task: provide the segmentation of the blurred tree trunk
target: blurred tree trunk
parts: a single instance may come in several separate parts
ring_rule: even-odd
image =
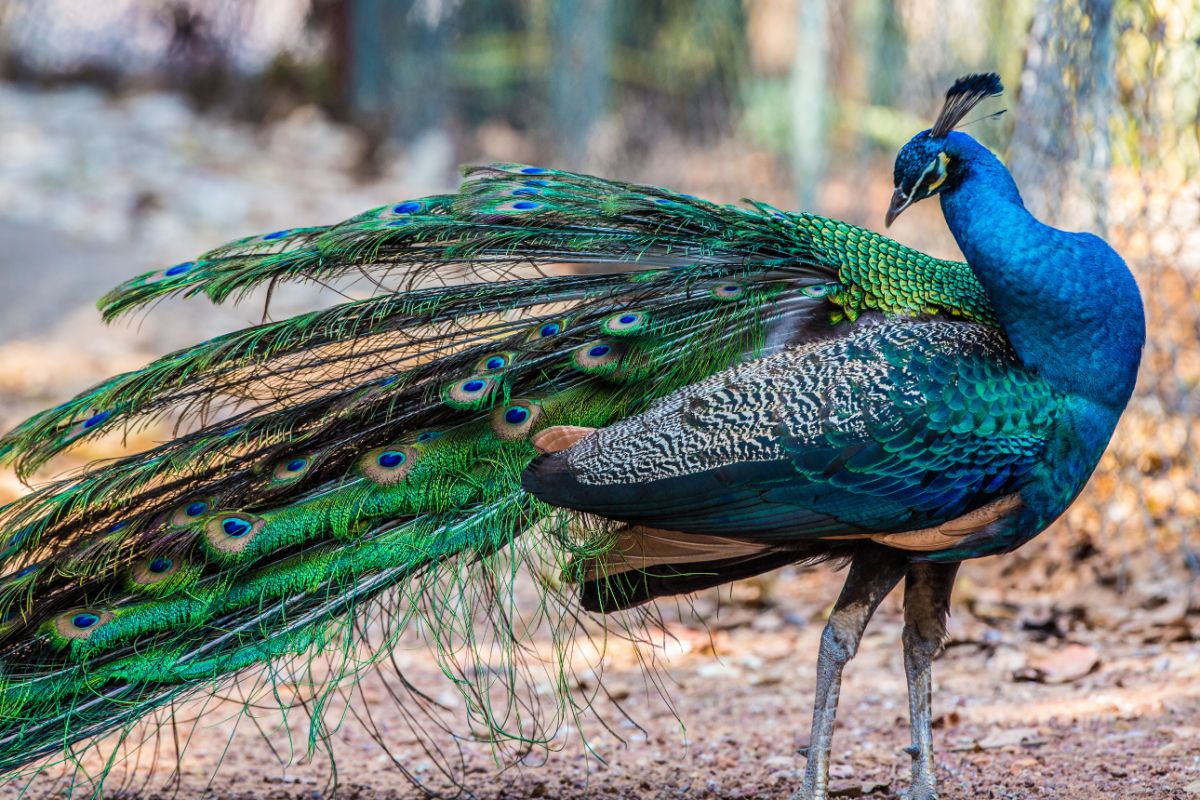
[[[587,155],[589,141],[595,125],[607,111],[609,99],[609,64],[612,24],[612,3],[607,0],[556,0],[552,6],[550,25],[552,47],[548,67],[549,109],[550,127],[558,144],[559,156],[565,166],[579,168]]]
[[[448,12],[434,13],[435,5],[421,0],[347,0],[350,4],[348,70],[353,108],[368,124],[382,128],[390,137],[408,143],[421,134],[445,127],[449,99],[447,94]]]
[[[798,209],[813,210],[827,163],[826,136],[829,100],[829,82],[828,77],[830,0],[798,0],[797,27],[790,90],[792,109],[792,166]]]
[[[860,0],[857,10],[856,22],[862,29],[859,35],[854,38],[867,48],[866,58],[870,66],[867,78],[867,99],[874,106],[894,106],[900,94],[907,60],[907,45],[906,34],[900,17],[897,0]]]
[[[1028,41],[1017,106],[1018,123],[1011,145],[1011,168],[1028,207],[1040,219],[1059,227],[1105,233],[1111,154],[1110,122],[1116,102],[1113,15],[1114,0],[1038,0]]]

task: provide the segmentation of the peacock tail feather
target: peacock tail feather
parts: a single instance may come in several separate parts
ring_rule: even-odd
[[[490,647],[516,662],[521,650],[501,620],[489,642],[471,632],[471,613],[513,589],[522,562],[541,562],[546,592],[570,606],[571,589],[615,541],[611,525],[544,504],[521,489],[521,474],[538,453],[531,438],[552,427],[607,427],[727,368],[794,343],[852,328],[863,314],[946,316],[994,326],[995,318],[979,283],[966,264],[933,259],[869,231],[815,215],[785,213],[765,205],[722,206],[670,191],[534,167],[505,164],[468,169],[460,192],[381,206],[336,225],[280,231],[227,244],[191,261],[129,280],[99,301],[109,321],[172,295],[204,295],[218,304],[285,281],[331,282],[366,275],[379,291],[372,297],[219,336],[118,376],[31,418],[0,439],[0,457],[26,479],[56,455],[95,437],[176,419],[182,426],[174,439],[38,487],[0,512],[0,769],[8,772],[113,730],[127,730],[150,711],[198,690],[213,690],[241,671],[316,651],[353,647],[355,624],[386,607],[385,634],[371,652],[348,658],[343,678],[371,665],[417,617],[430,621],[438,654],[474,713],[496,737],[536,738],[512,708],[496,710],[487,699],[496,685],[515,681],[521,666],[471,673]]]

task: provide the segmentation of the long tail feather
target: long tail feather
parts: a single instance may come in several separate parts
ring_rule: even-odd
[[[518,165],[471,169],[460,193],[392,204],[329,227],[281,231],[232,243],[189,262],[128,281],[100,301],[108,319],[172,294],[204,295],[218,302],[282,280],[326,281],[365,272],[393,292],[218,337],[118,376],[32,418],[0,439],[0,456],[26,478],[58,453],[105,433],[174,420],[183,426],[170,441],[45,485],[0,510],[0,758],[5,771],[132,722],[189,692],[218,685],[240,670],[333,644],[338,629],[373,602],[396,593],[396,629],[404,628],[434,584],[459,564],[485,575],[526,530],[540,532],[535,551],[566,572],[567,585],[583,580],[569,566],[595,562],[614,541],[609,530],[585,525],[521,492],[520,473],[538,453],[530,438],[550,427],[603,427],[736,362],[870,309],[989,318],[987,301],[965,265],[936,261],[866,231],[808,215],[788,215],[766,207],[728,208],[676,193]],[[599,272],[549,274],[551,264],[606,264]],[[458,585],[453,613],[470,617],[469,593]],[[488,725],[505,734],[502,718],[485,714]],[[899,292],[896,270],[910,282]]]

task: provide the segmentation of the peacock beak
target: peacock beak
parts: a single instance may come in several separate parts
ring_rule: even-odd
[[[898,188],[893,193],[888,210],[885,217],[885,227],[889,227],[893,222],[912,202],[913,196],[905,194],[902,189]]]

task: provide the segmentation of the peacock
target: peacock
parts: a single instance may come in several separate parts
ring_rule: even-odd
[[[519,591],[533,591],[567,648],[574,619],[621,619],[620,612],[792,564],[844,563],[847,578],[820,638],[811,736],[800,799],[825,798],[841,676],[879,602],[904,579],[903,649],[911,718],[912,800],[937,797],[931,726],[931,663],[943,641],[955,572],[963,560],[1015,550],[1060,516],[1087,483],[1132,393],[1146,332],[1140,293],[1123,260],[1098,236],[1055,230],[1031,216],[1002,161],[957,126],[971,109],[1003,89],[991,72],[957,79],[933,125],[907,142],[896,157],[888,225],[911,204],[936,195],[966,262],[935,259],[866,229],[753,201],[721,206],[684,193],[509,162],[466,168],[459,191],[381,206],[332,226],[292,228],[238,240],[188,261],[126,281],[98,302],[107,321],[175,295],[233,302],[264,286],[368,278],[375,290],[339,305],[226,333],[113,378],[29,419],[0,439],[0,458],[27,479],[56,455],[102,435],[174,420],[172,439],[46,482],[0,511],[0,771],[18,777],[107,734],[126,735],[146,716],[254,670],[320,652],[343,652],[344,680],[385,656],[398,633],[420,624],[477,723],[497,739],[526,736],[529,707],[507,698],[526,651],[510,616]],[[385,632],[364,654],[365,619]],[[490,610],[494,624],[486,635],[471,626]]]

